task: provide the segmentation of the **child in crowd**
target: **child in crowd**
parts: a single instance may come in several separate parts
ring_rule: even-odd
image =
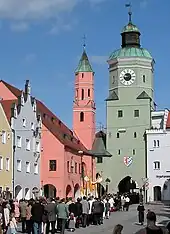
[[[17,222],[15,218],[15,214],[13,213],[11,213],[10,218],[9,227],[7,228],[9,228],[8,232],[11,234],[16,234],[17,232]]]

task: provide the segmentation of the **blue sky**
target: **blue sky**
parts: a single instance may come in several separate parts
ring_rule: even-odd
[[[120,35],[121,29],[128,22],[127,10],[125,7],[126,0],[19,0],[1,0],[0,7],[0,78],[20,88],[24,88],[24,83],[27,78],[31,81],[33,95],[43,101],[63,121],[70,127],[72,126],[72,105],[74,86],[74,70],[77,65],[82,52],[82,37],[86,33],[87,41],[87,52],[91,61],[95,74],[95,93],[97,109],[97,127],[99,127],[99,122],[105,123],[106,110],[104,101],[108,94],[108,68],[106,60],[110,53],[120,47],[121,40]],[[169,12],[170,6],[170,0],[159,1],[157,0],[132,0],[133,10],[133,21],[140,29],[142,34],[141,39],[143,47],[148,49],[156,60],[155,71],[155,97],[159,110],[165,107],[170,108],[170,94],[169,90],[170,84],[170,30],[169,26],[170,18]]]

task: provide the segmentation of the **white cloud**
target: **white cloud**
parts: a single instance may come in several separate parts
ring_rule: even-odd
[[[107,63],[108,56],[102,56],[94,55],[89,57],[90,61],[91,62],[95,64],[102,65]]]
[[[70,11],[73,9],[80,0],[1,0],[0,3],[0,18],[11,19],[23,19],[21,20],[44,19],[55,18],[58,13]]]
[[[51,34],[57,34],[62,31],[71,31],[73,27],[74,27],[77,22],[76,21],[72,21],[66,22],[61,19],[58,19],[55,24],[54,24],[49,32]]]
[[[29,24],[25,22],[20,21],[22,22],[18,21],[20,22],[11,23],[10,28],[12,31],[20,32],[27,31],[29,28]]]
[[[36,54],[34,53],[30,53],[26,55],[25,57],[25,61],[28,65],[29,64],[35,61],[36,57]]]

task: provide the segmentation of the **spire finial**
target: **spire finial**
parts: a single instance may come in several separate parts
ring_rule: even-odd
[[[125,5],[128,9],[129,8],[128,14],[129,16],[129,23],[132,23],[132,7],[131,3],[129,3]]]
[[[83,39],[83,48],[85,51],[86,45],[86,36],[85,33],[82,39]]]

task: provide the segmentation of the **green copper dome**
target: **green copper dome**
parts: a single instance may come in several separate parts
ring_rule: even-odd
[[[93,72],[92,68],[89,61],[88,57],[85,50],[84,49],[82,56],[80,60],[77,69],[76,67],[75,73],[82,72]]]
[[[128,25],[124,26],[123,31],[122,29],[122,33],[135,32],[141,33],[140,32],[140,31],[137,26],[133,24],[130,22]]]
[[[152,56],[151,55],[146,49],[133,47],[124,47],[126,48],[122,48],[115,51],[110,55],[109,60],[115,59],[117,58],[132,57],[141,57],[149,59],[152,59]]]

